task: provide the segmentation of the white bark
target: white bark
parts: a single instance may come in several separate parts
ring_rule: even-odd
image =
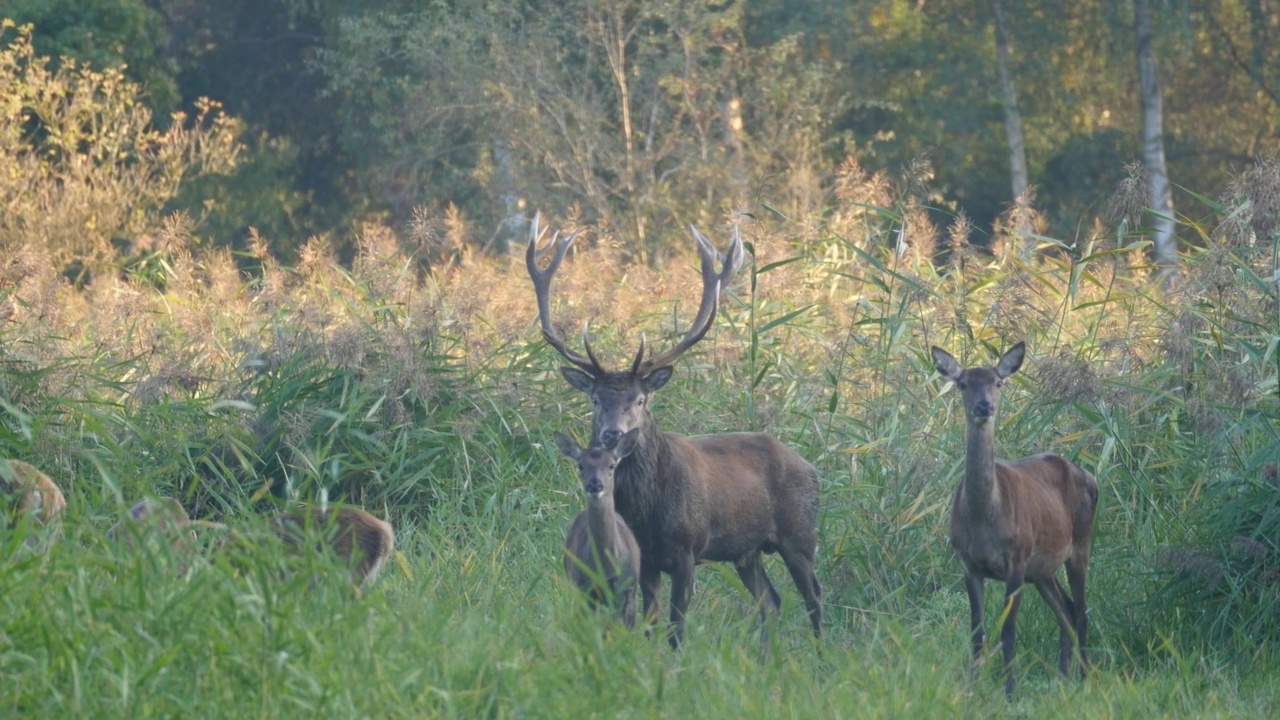
[[[1035,241],[1029,236],[1032,231],[1029,221],[1027,189],[1029,185],[1025,143],[1015,85],[1010,65],[1010,38],[1003,10],[1004,0],[996,0],[995,7],[998,81],[1004,113],[1005,126],[1010,158],[1010,168],[1012,184],[1012,193],[1015,205],[1014,217],[1016,222],[1016,230],[1021,237],[1024,258],[1029,257]]]
[[[1153,253],[1155,262],[1166,275],[1177,265],[1177,244],[1173,216],[1174,210],[1164,151],[1162,96],[1153,42],[1152,14],[1149,0],[1134,0],[1136,40],[1141,102],[1141,132],[1144,162],[1149,188],[1149,206],[1153,213]]]

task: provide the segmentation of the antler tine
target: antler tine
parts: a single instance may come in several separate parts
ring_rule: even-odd
[[[689,330],[674,348],[643,364],[646,370],[670,365],[684,352],[702,339],[709,330],[717,310],[719,293],[735,276],[743,261],[744,253],[740,236],[735,225],[733,238],[719,274],[715,270],[716,260],[721,257],[712,244],[695,227],[690,226],[701,258],[701,268],[703,279],[703,291],[699,309]]]
[[[569,248],[577,237],[578,232],[570,233],[562,239],[557,231],[546,248],[538,250],[538,242],[545,233],[540,227],[540,213],[537,213],[532,223],[529,242],[526,251],[526,266],[534,286],[543,338],[567,360],[593,376],[603,375],[604,370],[593,357],[585,357],[569,349],[565,341],[552,323],[550,311],[550,287],[553,277]],[[538,264],[542,257],[553,248],[555,252],[545,270],[540,270]]]
[[[646,348],[646,337],[644,333],[642,333],[638,351],[632,365],[631,372],[633,374],[639,374],[643,364],[643,361]]]
[[[598,370],[603,373],[603,367],[599,362],[592,349],[589,340],[589,321],[584,321],[582,340],[588,358],[593,367],[593,371]]]

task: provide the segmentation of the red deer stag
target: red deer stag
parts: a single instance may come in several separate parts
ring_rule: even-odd
[[[8,459],[0,459],[0,502],[4,502],[3,513],[16,522],[19,514],[29,514],[42,526],[51,528],[47,540],[49,545],[60,532],[60,516],[66,506],[64,495],[50,477],[26,462]],[[28,549],[42,550],[40,537],[32,536],[25,540]]]
[[[554,434],[556,445],[564,455],[577,462],[581,484],[587,496],[587,508],[574,519],[566,534],[564,563],[567,575],[595,604],[614,603],[626,627],[633,627],[636,614],[636,589],[639,583],[641,554],[635,536],[615,509],[614,499],[615,473],[618,463],[633,451],[638,431],[633,429],[617,439],[615,443],[584,448],[571,438],[558,432]]]
[[[701,561],[730,561],[759,607],[761,619],[780,608],[780,597],[765,573],[761,553],[780,553],[805,602],[815,634],[821,636],[822,618],[821,588],[814,571],[817,536],[819,485],[816,468],[772,436],[761,433],[731,433],[692,438],[661,431],[648,408],[653,395],[671,379],[675,360],[706,335],[715,317],[720,289],[728,284],[743,262],[743,247],[736,231],[720,273],[715,272],[717,250],[694,228],[693,233],[701,258],[703,287],[701,303],[689,330],[673,349],[646,360],[644,338],[629,370],[607,371],[593,354],[584,328],[584,356],[570,350],[550,319],[550,283],[575,236],[554,236],[546,249],[537,250],[542,233],[535,217],[526,256],[527,268],[534,284],[543,336],[572,366],[560,370],[571,386],[587,394],[593,403],[592,444],[607,444],[636,429],[639,433],[633,451],[617,464],[615,507],[635,534],[641,550],[640,586],[646,618],[655,619],[658,613],[656,602],[663,571],[671,576],[671,645],[678,648],[684,634],[685,614],[692,593],[695,565]],[[539,259],[554,248],[554,254],[545,270],[539,270]]]
[[[1015,682],[1013,671],[1016,620],[1024,581],[1032,583],[1051,608],[1060,626],[1059,667],[1064,675],[1069,673],[1073,633],[1078,643],[1082,677],[1087,670],[1086,578],[1098,492],[1096,481],[1090,473],[1058,455],[1045,453],[1006,463],[995,460],[995,422],[1002,383],[1020,369],[1026,348],[1021,341],[1002,356],[995,368],[961,368],[952,355],[935,346],[930,352],[940,374],[960,389],[966,420],[967,449],[964,475],[952,504],[950,539],[964,567],[964,583],[970,601],[972,639],[975,662],[982,660],[984,644],[983,615],[984,586],[986,578],[1005,582],[1005,617],[1001,630],[1006,692],[1012,694]],[[1067,594],[1055,573],[1065,564],[1071,595]]]

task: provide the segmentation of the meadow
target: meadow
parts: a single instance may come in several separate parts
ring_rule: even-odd
[[[245,254],[207,248],[176,218],[147,252],[77,288],[31,248],[0,265],[0,454],[32,462],[59,481],[70,502],[59,541],[45,556],[21,551],[22,529],[0,535],[0,715],[7,717],[1083,717],[1270,717],[1280,712],[1280,473],[1277,233],[1245,232],[1208,199],[1203,222],[1185,219],[1181,232],[1198,240],[1177,277],[1162,281],[1146,263],[1141,231],[1095,229],[1070,242],[1039,236],[1034,254],[1007,236],[979,249],[963,219],[935,228],[921,207],[874,197],[866,177],[825,218],[797,219],[766,211],[740,220],[750,253],[708,336],[680,361],[652,410],[665,430],[691,434],[753,429],[774,433],[822,471],[819,577],[825,586],[826,637],[815,643],[795,589],[776,556],[765,563],[784,600],[768,652],[761,648],[754,613],[732,567],[700,566],[684,649],[591,616],[560,568],[564,529],[583,504],[574,467],[554,450],[553,430],[587,438],[591,405],[559,377],[560,357],[539,337],[533,294],[521,257],[474,253],[457,218],[427,219],[405,234],[370,226],[352,260],[341,264],[325,239],[312,239],[292,268],[278,263],[256,236]],[[976,682],[969,679],[968,606],[945,531],[951,498],[962,471],[964,422],[956,391],[934,373],[927,347],[944,346],[965,364],[989,363],[1019,339],[1028,342],[1028,362],[1005,387],[996,443],[1004,458],[1054,450],[1096,474],[1101,490],[1090,577],[1092,675],[1082,682],[1055,674],[1056,623],[1038,596],[1022,604],[1018,651],[1021,684],[1011,701],[1003,696],[995,653]],[[271,512],[286,488],[295,499],[327,497],[365,506],[396,526],[398,555],[371,590],[354,592],[341,568],[313,559],[299,573],[277,573],[280,558],[266,551],[244,563],[211,552],[181,572],[162,549],[124,556],[103,535],[140,496],[173,495],[196,517],[249,526]],[[699,278],[691,254],[671,258],[660,270],[630,262],[628,247],[589,227],[555,283],[555,316],[570,330],[588,319],[605,363],[627,363],[643,331],[652,345],[674,343],[696,309]],[[988,634],[999,616],[1001,585],[988,583]],[[722,249],[729,235],[721,225],[701,228]]]

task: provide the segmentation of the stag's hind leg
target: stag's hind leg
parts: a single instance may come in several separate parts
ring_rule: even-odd
[[[734,566],[741,580],[755,602],[762,622],[767,621],[767,614],[771,611],[776,614],[779,610],[781,605],[780,596],[768,578],[763,565],[761,553],[755,553],[740,561]]]
[[[814,571],[814,543],[804,548],[799,548],[785,543],[778,549],[804,601],[816,636],[821,639],[823,620],[822,589]]]
[[[780,609],[781,603],[780,596],[770,581],[764,568],[761,554],[757,552],[739,561],[735,568],[742,582],[751,595],[758,611],[761,628],[761,641],[767,646],[769,629],[770,613],[776,616]]]

